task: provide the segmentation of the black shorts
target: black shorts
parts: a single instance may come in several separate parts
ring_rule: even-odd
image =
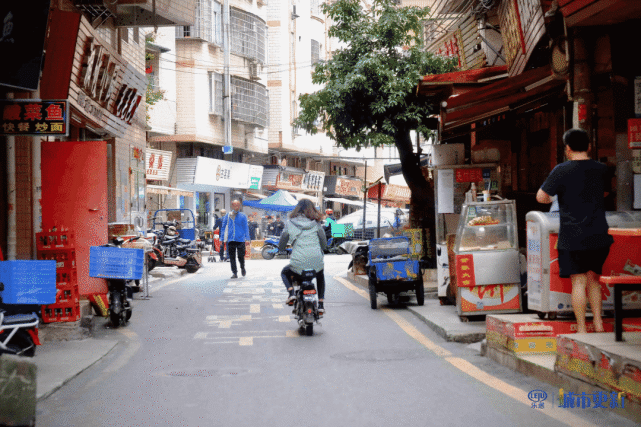
[[[610,250],[610,246],[593,250],[581,250],[577,251],[561,250],[558,251],[559,255],[560,278],[568,278],[574,274],[582,274],[591,271],[601,276],[602,272],[602,268],[608,255]]]

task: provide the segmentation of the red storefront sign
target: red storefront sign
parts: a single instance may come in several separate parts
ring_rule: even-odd
[[[456,265],[457,283],[458,287],[472,287],[476,286],[474,270],[474,260],[472,254],[465,254],[461,255],[456,255]]]
[[[361,180],[353,180],[342,178],[337,177],[336,180],[335,194],[340,195],[351,196],[362,197],[361,188]]]
[[[637,149],[641,148],[641,119],[634,118],[636,119],[628,119],[628,144],[629,148],[633,149]]]
[[[456,183],[467,182],[476,182],[483,181],[482,169],[478,168],[471,169],[455,169],[456,175]]]
[[[42,98],[62,99],[67,98],[71,106],[77,110],[96,127],[115,136],[124,136],[126,129],[131,123],[141,102],[147,84],[144,74],[137,71],[121,57],[119,53],[109,43],[105,42],[86,19],[79,14],[56,10],[51,12],[50,33],[41,83],[41,94]]]
[[[38,100],[30,99],[28,100],[0,100],[0,110],[2,114],[0,128],[0,134],[9,135],[55,135],[68,136],[68,122],[69,118],[67,101],[63,100]]]

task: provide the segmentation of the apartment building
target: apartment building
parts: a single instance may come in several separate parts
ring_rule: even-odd
[[[171,186],[174,190],[161,189],[150,199],[155,208],[190,208],[196,215],[198,225],[211,229],[216,214],[222,209],[229,209],[232,197],[241,197],[236,193],[259,188],[262,172],[260,165],[267,161],[268,95],[266,81],[267,48],[266,3],[260,0],[248,1],[231,0],[223,2],[210,0],[197,0],[195,25],[177,26],[172,39],[166,34],[157,37],[152,44],[159,46],[158,56],[152,59],[151,70],[157,69],[158,88],[165,91],[163,100],[154,105],[150,113],[149,147],[171,155],[174,160],[164,180],[149,181],[160,187]],[[225,34],[226,22],[229,33]]]

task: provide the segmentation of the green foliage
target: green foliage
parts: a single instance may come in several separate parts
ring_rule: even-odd
[[[425,119],[434,113],[426,99],[416,95],[417,84],[424,75],[445,73],[455,70],[455,61],[424,52],[421,36],[422,22],[428,16],[429,8],[407,7],[397,7],[392,0],[374,0],[371,9],[365,10],[360,0],[337,0],[323,5],[323,11],[333,23],[329,30],[329,36],[338,39],[342,48],[337,49],[330,60],[316,64],[311,81],[324,87],[318,91],[300,96],[301,111],[294,125],[314,134],[319,128],[343,148],[376,146],[398,142],[400,136],[414,130],[427,134],[429,130],[422,125]]]
[[[155,87],[153,79],[149,77],[148,82],[146,89],[146,107],[146,120],[148,124],[150,117],[149,112],[153,105],[163,99],[165,91]],[[149,33],[145,35],[145,43],[152,43],[155,41],[156,35],[155,33]],[[150,61],[154,59],[155,55],[153,53],[147,52],[145,56],[146,61]]]

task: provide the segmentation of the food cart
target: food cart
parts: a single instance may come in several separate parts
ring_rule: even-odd
[[[455,275],[454,254],[453,249],[460,217],[467,192],[471,190],[473,184],[478,190],[489,189],[493,195],[500,195],[500,180],[498,164],[493,163],[465,165],[460,164],[452,165],[440,165],[429,168],[434,180],[435,195],[436,243],[438,296],[442,304],[447,303],[454,304],[456,298],[457,286],[451,279]]]
[[[559,315],[571,315],[573,311],[571,300],[572,285],[570,278],[559,278],[559,271],[557,243],[560,222],[558,212],[547,213],[536,211],[526,213],[527,253],[527,295],[528,309],[538,312],[540,318],[554,319]],[[622,275],[641,276],[641,233],[636,232],[641,226],[641,212],[636,211],[628,212],[606,212],[606,218],[614,241],[603,267],[603,276],[615,276]],[[641,300],[639,292],[629,291],[622,295],[623,309],[641,309]],[[602,284],[603,310],[614,310],[614,284]]]
[[[456,283],[457,287],[456,304],[459,316],[465,316],[504,313],[516,313],[522,311],[519,252],[515,201],[511,200],[491,200],[486,202],[467,202],[463,204],[454,246]]]

